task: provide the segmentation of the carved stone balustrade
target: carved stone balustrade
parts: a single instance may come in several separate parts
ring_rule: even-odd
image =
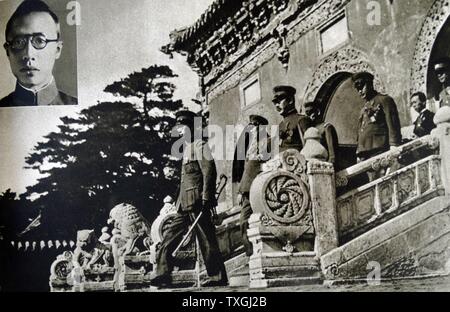
[[[377,180],[349,192],[341,196],[337,200],[337,209],[340,243],[342,244],[399,215],[435,197],[444,195],[444,190],[441,177],[441,157],[438,155],[432,155],[415,163]]]
[[[426,136],[401,146],[392,151],[387,152],[367,160],[356,165],[336,173],[336,186],[339,193],[343,193],[351,189],[354,189],[369,182],[367,179],[367,173],[390,169],[390,171],[395,171],[410,165],[419,160],[431,155],[439,153],[439,139],[434,136]]]
[[[249,238],[253,245],[254,252],[250,259],[249,267],[250,271],[250,287],[265,287],[319,282],[321,277],[319,258],[321,254],[337,247],[337,234],[335,209],[334,180],[334,172],[332,164],[316,160],[308,160],[296,150],[287,150],[263,166],[263,173],[258,176],[253,183],[250,192],[250,199],[254,213],[250,219]]]
[[[347,185],[357,175],[388,168],[392,171],[378,179],[350,190],[337,198],[337,206],[339,241],[339,247],[328,252],[320,258],[323,275],[329,283],[359,280],[366,282],[371,277],[376,264],[379,279],[398,279],[416,277],[426,277],[449,274],[450,236],[450,107],[444,107],[437,112],[434,120],[437,126],[430,135],[411,142],[391,152],[386,153],[338,173],[336,183],[341,187]]]

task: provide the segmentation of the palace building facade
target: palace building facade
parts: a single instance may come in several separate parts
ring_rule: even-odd
[[[368,72],[374,74],[376,89],[393,97],[398,107],[402,126],[407,130],[414,120],[415,114],[410,108],[409,99],[414,92],[421,91],[427,94],[430,108],[435,111],[435,101],[441,87],[430,66],[434,60],[450,54],[450,48],[447,43],[450,36],[450,1],[442,0],[377,0],[250,0],[244,1],[218,0],[213,2],[209,8],[194,25],[171,33],[171,44],[164,47],[163,51],[187,54],[187,62],[199,74],[204,106],[209,110],[211,124],[223,127],[227,125],[246,125],[250,115],[257,114],[265,117],[275,126],[281,119],[271,102],[273,87],[280,84],[294,86],[297,90],[297,106],[300,111],[306,101],[315,101],[325,113],[323,119],[336,127],[340,145],[341,162],[338,167],[344,168],[354,164],[359,113],[363,102],[351,82],[351,74],[358,72]],[[227,196],[223,198],[227,210],[235,205],[237,185],[227,188]],[[233,164],[231,160],[217,161],[219,172],[231,177]]]

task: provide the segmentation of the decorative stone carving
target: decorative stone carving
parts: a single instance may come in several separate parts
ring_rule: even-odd
[[[336,174],[336,187],[339,188],[346,187],[348,184],[348,178],[345,174],[341,173],[340,174]]]
[[[401,213],[413,208],[424,202],[434,195],[438,196],[443,194],[443,188],[441,176],[441,163],[440,156],[436,155],[431,155],[426,158],[394,172],[389,175],[353,190],[341,196],[337,200],[337,210],[339,227],[339,231],[341,242],[345,242],[375,227],[381,222],[386,221],[393,218]]]
[[[73,268],[72,260],[73,256],[72,252],[68,251],[67,251],[62,254],[58,256],[56,260],[52,263],[50,270],[51,276],[50,275],[50,280],[51,284],[56,281],[65,282],[63,283],[67,282],[67,278],[72,270]]]
[[[279,46],[277,51],[277,55],[278,59],[281,63],[283,68],[287,71],[289,66],[290,53],[289,48],[286,41],[287,31],[286,27],[282,27],[280,28],[275,30],[273,34],[277,39],[278,41]]]
[[[375,77],[374,83],[377,90],[383,93],[384,87],[380,78],[375,71],[369,60],[368,56],[364,53],[352,47],[346,47],[348,48],[341,49],[333,53],[321,61],[322,62],[318,65],[308,86],[305,93],[305,97],[306,101],[313,101],[322,86],[326,82],[337,73],[342,72],[356,73],[357,72],[367,72],[372,73]]]
[[[310,203],[308,190],[305,184],[291,176],[285,175],[280,175],[270,180],[265,191],[265,195],[267,206],[266,215],[282,224],[293,224],[304,216],[307,209]]]
[[[279,155],[272,161],[272,165],[264,168],[264,170],[268,170],[256,178],[252,185],[250,193],[250,199],[254,211],[261,214],[261,220],[262,224],[269,227],[271,232],[286,245],[294,243],[300,236],[306,232],[313,233],[314,229],[312,220],[311,207],[311,201],[307,184],[306,168],[306,159],[296,150],[287,150]]]
[[[99,242],[97,239],[93,230],[82,230],[77,232],[77,240],[76,247],[74,251],[72,261],[74,267],[80,267],[83,269],[96,270],[100,270],[103,268],[112,267],[112,256],[110,247]]]
[[[137,208],[129,204],[123,203],[114,207],[110,212],[110,217],[108,221],[108,224],[114,223],[115,232],[112,241],[112,245],[117,247],[118,256],[133,254],[140,254],[144,252],[148,252],[150,247],[150,226],[137,209]],[[123,240],[123,245],[118,242],[119,240]],[[140,244],[137,244],[139,240]]]
[[[287,171],[293,172],[299,176],[305,175],[307,168],[306,158],[300,156],[302,155],[296,150],[291,149],[293,150],[288,150],[283,153],[280,157],[281,162],[280,167],[281,168]]]
[[[258,35],[259,38],[264,38],[264,41],[256,40],[243,45],[233,54],[226,57],[221,65],[211,70],[205,77],[205,84],[207,88],[208,95],[211,100],[226,92],[228,90],[238,85],[242,79],[244,79],[263,64],[271,59],[279,53],[279,43],[272,36],[268,36],[277,26],[289,20],[289,24],[287,25],[286,46],[288,47],[297,41],[303,35],[343,8],[351,0],[333,0],[325,1],[303,0],[295,3],[292,3],[279,13],[275,19],[276,25],[272,25],[272,20]],[[241,41],[246,42],[242,34],[243,30],[253,34],[245,26],[237,36]],[[244,59],[247,55],[249,59]]]
[[[436,38],[450,15],[450,0],[435,0],[424,21],[418,37],[413,60],[413,64],[411,72],[411,88],[410,92],[411,96],[415,92],[420,91],[426,93],[428,69],[431,54]]]
[[[382,169],[386,169],[390,167],[392,165],[396,158],[395,155],[391,154],[389,154],[384,157],[378,159],[371,164],[372,169],[377,172],[378,171]]]
[[[402,203],[417,196],[416,187],[416,183],[415,185],[416,179],[415,173],[413,170],[409,170],[405,172],[400,174],[398,178],[398,190],[397,188],[399,202]]]
[[[314,160],[307,162],[305,158],[299,151],[292,149],[281,153],[263,167],[263,171],[253,182],[250,192],[250,201],[254,212],[250,218],[248,236],[253,245],[253,254],[250,258],[249,266],[250,278],[250,287],[266,287],[270,285],[281,285],[286,282],[292,284],[316,281],[320,283],[321,275],[320,270],[319,257],[338,246],[334,185],[332,178],[334,172],[332,164]]]

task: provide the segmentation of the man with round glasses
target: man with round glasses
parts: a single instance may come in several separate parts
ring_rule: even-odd
[[[56,105],[77,105],[77,99],[58,90],[53,75],[53,68],[62,51],[63,43],[60,39],[60,26],[58,18],[45,3],[39,0],[25,0],[19,6],[8,21],[5,32],[6,41],[4,45],[10,64],[11,70],[17,81],[15,91],[0,101],[0,107],[33,106]]]

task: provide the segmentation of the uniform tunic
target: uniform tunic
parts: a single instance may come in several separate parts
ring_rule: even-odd
[[[30,106],[41,106],[64,105],[77,105],[78,103],[76,98],[68,95],[58,90],[53,79],[52,82],[46,87],[41,90],[34,92],[23,87],[18,83],[16,85],[15,91],[3,98],[0,102],[0,107],[7,107]]]
[[[220,252],[215,230],[214,226],[211,219],[211,211],[207,207],[203,207],[202,201],[215,201],[216,171],[216,167],[209,148],[206,142],[197,140],[192,143],[187,144],[183,155],[182,174],[180,185],[180,207],[178,212],[170,224],[163,238],[160,249],[157,255],[157,261],[156,276],[169,275],[173,269],[173,260],[172,253],[181,241],[182,237],[188,230],[199,213],[203,210],[203,214],[193,232],[196,236],[198,240],[200,250],[203,257],[207,272],[210,277],[221,273],[223,279],[227,279],[224,263]]]
[[[357,156],[361,158],[366,159],[389,150],[390,146],[399,146],[401,143],[401,131],[399,117],[396,105],[393,99],[386,95],[377,94],[372,100],[367,102],[360,113],[358,139]]]

